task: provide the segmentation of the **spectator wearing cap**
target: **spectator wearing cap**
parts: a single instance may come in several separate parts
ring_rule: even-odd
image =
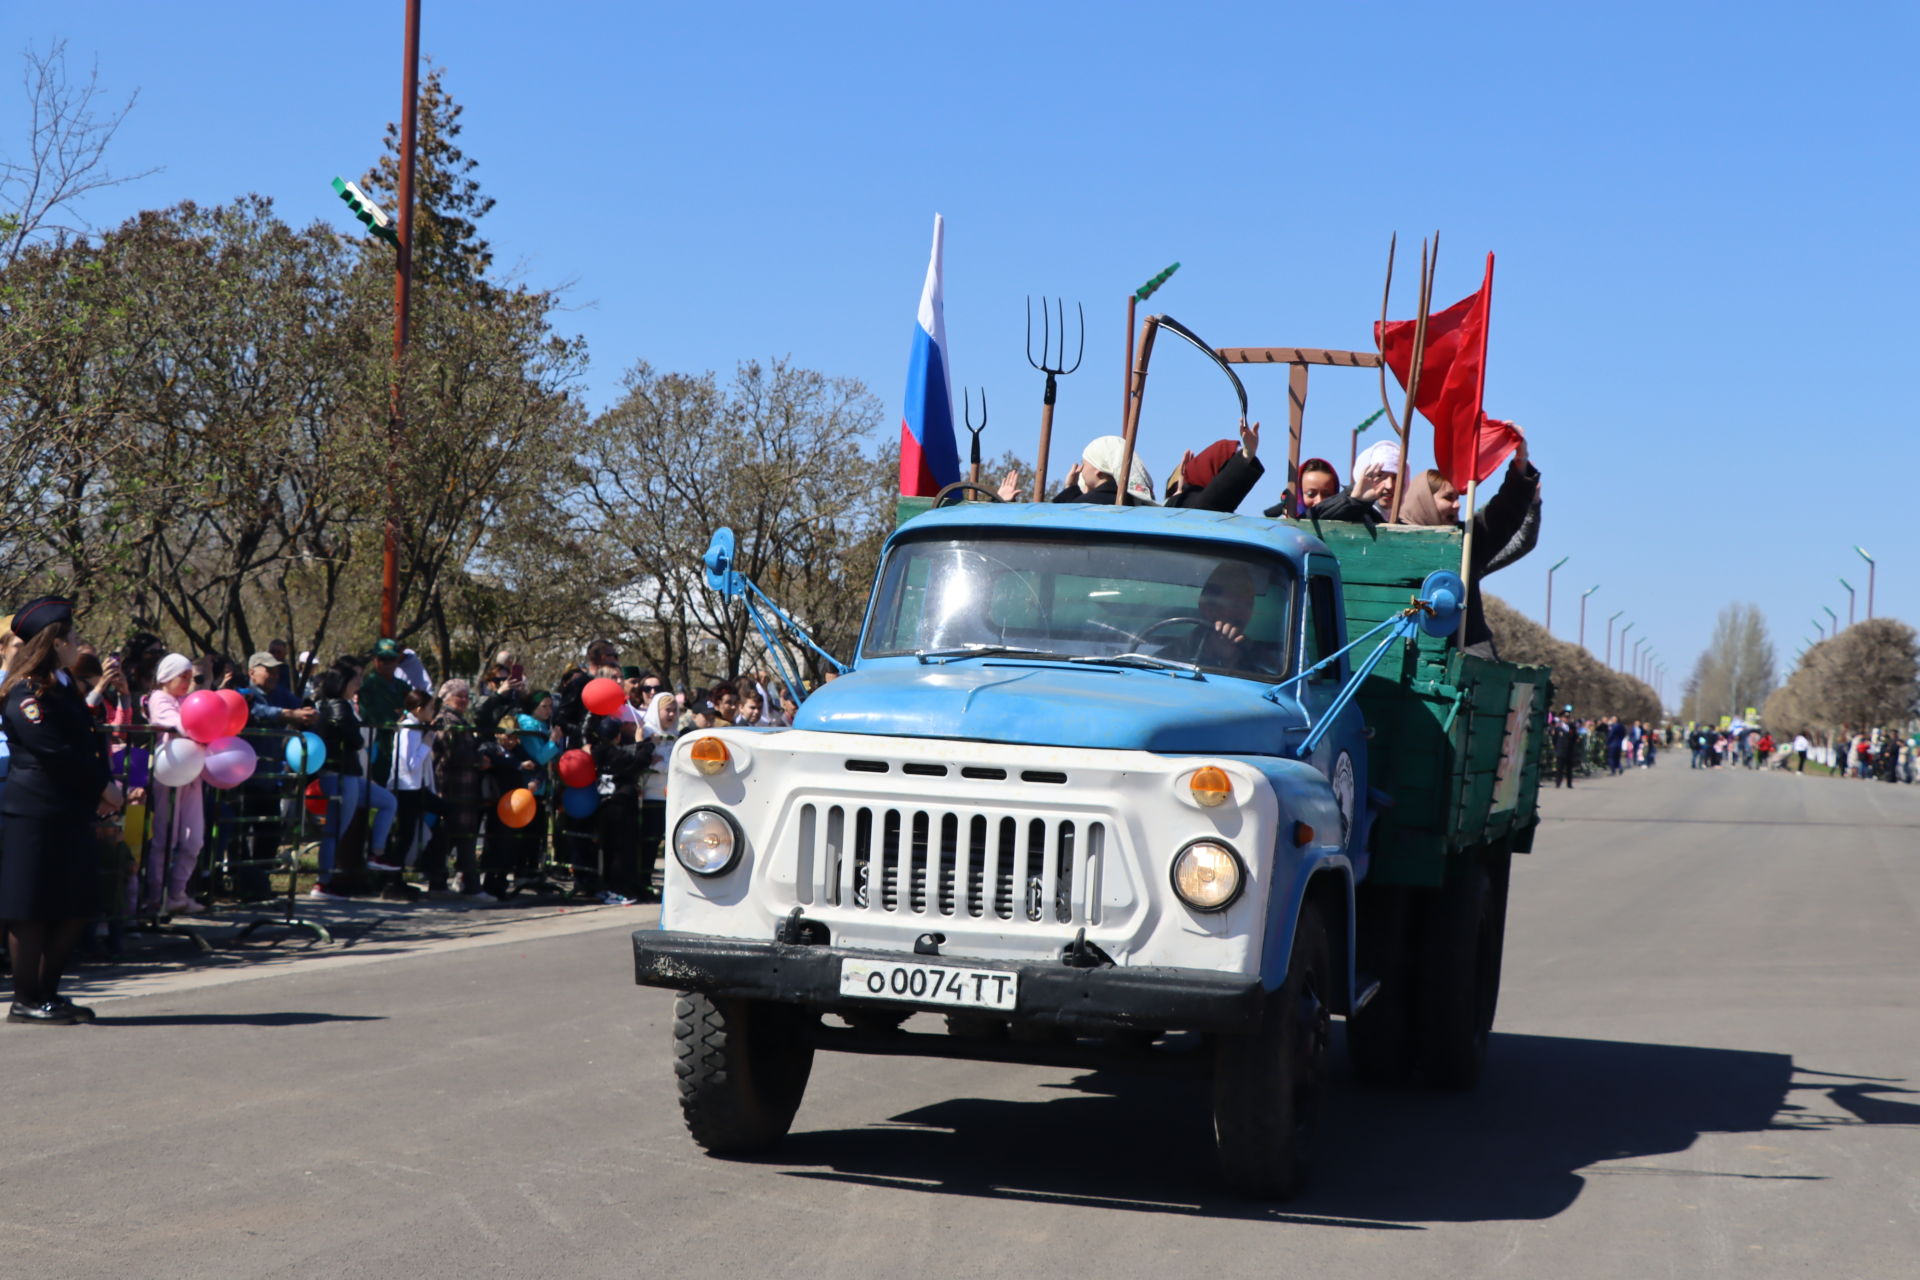
[[[374,734],[373,758],[376,776],[384,776],[392,756],[395,729],[404,712],[404,701],[409,685],[398,674],[403,653],[397,642],[390,638],[381,638],[374,646],[370,667],[363,675],[358,700],[360,719]]]
[[[269,649],[253,653],[248,660],[248,683],[239,690],[249,707],[248,723],[241,736],[253,746],[258,760],[255,772],[238,790],[239,812],[248,821],[246,843],[251,846],[247,862],[234,873],[234,892],[244,900],[269,896],[267,868],[276,858],[281,834],[281,790],[288,777],[284,765],[287,735],[309,729],[317,722],[317,710],[299,706],[285,685],[286,664]]]
[[[206,836],[202,782],[197,779],[178,787],[153,786],[153,833],[145,860],[139,914],[194,914],[206,909],[186,893]],[[169,741],[186,737],[180,718],[180,704],[194,690],[193,662],[183,654],[170,653],[158,663],[155,688],[145,697],[146,723],[165,732],[153,743],[156,753]]]
[[[72,603],[54,596],[27,603],[12,618],[8,631],[23,642],[8,658],[8,673],[0,685],[0,716],[11,750],[11,775],[3,799],[6,822],[0,825],[0,920],[5,920],[14,987],[9,1022],[61,1026],[92,1019],[92,1013],[61,996],[58,989],[68,959],[99,900],[94,823],[124,807],[124,794],[111,779],[105,745],[77,688],[65,674],[79,654],[71,638]]]
[[[254,653],[249,657],[247,666],[248,682],[240,691],[252,706],[261,706],[287,711],[301,709],[301,700],[296,690],[291,687],[291,672],[284,659],[270,648]],[[304,726],[311,720],[299,721]]]

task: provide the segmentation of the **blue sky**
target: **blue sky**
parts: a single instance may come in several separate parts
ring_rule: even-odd
[[[1488,249],[1498,254],[1487,408],[1526,426],[1548,487],[1540,548],[1487,587],[1538,618],[1548,564],[1572,557],[1556,578],[1555,632],[1573,637],[1577,593],[1590,585],[1589,647],[1618,608],[1665,658],[1672,697],[1725,603],[1753,600],[1767,612],[1785,665],[1825,604],[1846,615],[1842,575],[1866,594],[1857,542],[1880,558],[1879,613],[1920,616],[1920,572],[1905,482],[1920,461],[1914,433],[1917,159],[1913,5],[1658,4],[1090,5],[527,5],[424,0],[423,44],[466,109],[463,142],[497,208],[483,225],[499,257],[537,285],[564,285],[595,359],[584,396],[605,406],[628,365],[720,370],[770,354],[866,381],[896,418],[934,212],[947,216],[947,316],[954,381],[990,390],[989,450],[1034,451],[1041,383],[1022,355],[1024,296],[1059,295],[1088,307],[1087,363],[1061,384],[1054,459],[1118,425],[1125,295],[1174,259],[1183,267],[1153,302],[1218,345],[1368,346],[1390,233],[1402,238],[1395,315],[1409,315],[1419,236],[1441,230],[1437,305],[1471,292]],[[260,191],[290,220],[346,223],[327,181],[368,168],[399,99],[402,0],[319,5],[75,3],[0,14],[0,53],[62,37],[113,93],[141,92],[112,157],[118,168],[164,170],[85,205],[95,224],[182,199],[216,202]],[[1162,347],[1148,393],[1142,449],[1158,479],[1185,448],[1231,433],[1234,406],[1227,385],[1191,351]],[[1345,463],[1349,428],[1378,404],[1366,374],[1318,373],[1307,407],[1307,450]],[[1284,459],[1285,372],[1246,371],[1270,459]],[[22,97],[0,95],[0,147],[19,148]]]

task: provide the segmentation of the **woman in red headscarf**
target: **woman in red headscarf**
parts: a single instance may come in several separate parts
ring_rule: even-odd
[[[1265,470],[1256,456],[1259,440],[1259,423],[1241,425],[1239,444],[1229,439],[1218,440],[1197,454],[1188,451],[1168,482],[1165,505],[1231,513],[1255,486]]]

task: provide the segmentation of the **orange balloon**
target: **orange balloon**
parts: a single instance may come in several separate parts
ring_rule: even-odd
[[[511,828],[523,828],[533,821],[537,810],[537,800],[532,790],[521,788],[506,793],[500,799],[496,808],[497,814],[502,823]]]

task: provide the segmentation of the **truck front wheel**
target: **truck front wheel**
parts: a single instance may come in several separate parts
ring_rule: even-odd
[[[1225,1178],[1235,1191],[1256,1198],[1279,1199],[1297,1194],[1305,1184],[1326,1092],[1331,1040],[1330,994],[1333,969],[1327,929],[1316,907],[1303,907],[1297,924],[1285,983],[1267,996],[1260,1027],[1252,1033],[1221,1036],[1216,1040],[1213,1121],[1217,1150]]]
[[[695,1143],[712,1155],[743,1155],[768,1150],[786,1136],[805,1092],[814,1055],[810,1031],[818,1015],[803,1008],[742,999],[714,998],[698,992],[683,992],[676,998],[673,1024],[675,1067],[684,1121]]]

